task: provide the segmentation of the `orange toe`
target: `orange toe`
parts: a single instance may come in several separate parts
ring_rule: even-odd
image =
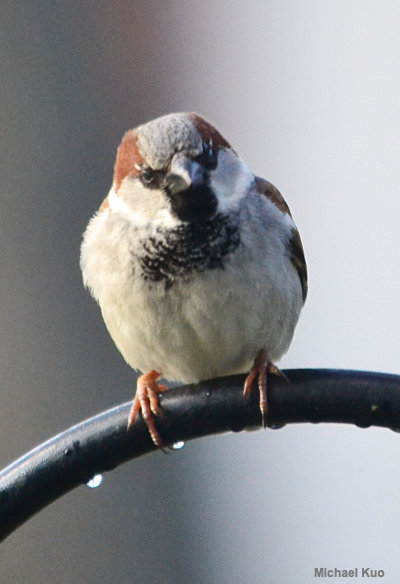
[[[260,350],[255,359],[252,367],[245,381],[244,388],[244,398],[247,398],[252,388],[253,383],[257,377],[258,379],[258,386],[260,399],[259,402],[262,419],[262,424],[265,429],[266,426],[266,418],[268,414],[267,385],[267,378],[268,372],[278,376],[282,376],[287,379],[285,375],[280,371],[278,367],[271,362],[264,350]]]
[[[135,422],[137,416],[140,410],[147,426],[152,439],[156,446],[162,448],[163,444],[162,440],[155,426],[154,416],[160,416],[162,412],[160,407],[158,395],[168,389],[163,385],[158,385],[157,381],[162,375],[158,372],[153,370],[137,378],[137,390],[130,412],[128,420],[128,430],[132,427]]]

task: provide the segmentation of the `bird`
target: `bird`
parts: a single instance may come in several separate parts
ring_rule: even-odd
[[[307,268],[300,236],[283,196],[271,183],[255,175],[216,128],[198,113],[182,112],[161,116],[126,132],[117,151],[112,187],[99,209],[90,220],[83,237],[80,260],[84,284],[99,305],[107,328],[115,344],[128,364],[140,373],[127,427],[131,429],[140,411],[155,445],[162,448],[163,441],[156,427],[156,418],[162,415],[158,396],[168,388],[158,382],[160,378],[185,383],[194,383],[233,374],[248,373],[243,389],[246,400],[257,380],[262,423],[265,427],[268,413],[267,374],[283,375],[276,364],[289,348],[307,293]]]

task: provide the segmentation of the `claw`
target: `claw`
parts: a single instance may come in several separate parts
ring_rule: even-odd
[[[252,367],[245,381],[244,388],[244,399],[246,400],[252,388],[254,380],[258,377],[258,385],[260,397],[259,403],[262,419],[262,424],[265,429],[266,427],[266,418],[268,414],[267,385],[267,375],[270,373],[282,377],[288,381],[287,377],[280,371],[280,369],[269,360],[265,351],[264,350],[260,350],[255,359]]]
[[[127,430],[129,430],[133,425],[140,410],[149,431],[151,437],[155,445],[162,449],[163,442],[155,426],[154,417],[162,414],[160,407],[158,398],[159,394],[167,390],[166,386],[157,384],[157,380],[162,376],[159,372],[153,370],[139,377],[137,381],[137,391],[129,414]]]

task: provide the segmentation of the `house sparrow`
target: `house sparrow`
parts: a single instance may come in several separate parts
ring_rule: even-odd
[[[157,395],[167,388],[157,383],[160,377],[185,383],[193,383],[221,376],[250,371],[244,386],[245,398],[257,377],[263,425],[268,411],[266,388],[268,372],[281,374],[275,363],[288,350],[307,292],[307,271],[301,240],[287,205],[279,191],[271,183],[255,176],[219,132],[201,116],[193,113],[175,113],[158,118],[127,132],[118,148],[112,189],[86,228],[81,251],[81,265],[84,283],[99,304],[109,333],[127,362],[144,374],[139,377],[128,425],[132,426],[140,409],[155,444],[162,447],[162,440],[155,426],[154,416],[161,414]]]

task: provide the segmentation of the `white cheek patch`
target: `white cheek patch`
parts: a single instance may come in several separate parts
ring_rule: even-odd
[[[241,159],[229,151],[221,150],[219,156],[218,165],[216,171],[211,174],[210,185],[218,200],[218,210],[224,213],[236,208],[242,198],[245,196],[254,180],[254,175]]]
[[[178,219],[173,216],[169,208],[156,200],[155,193],[153,193],[154,200],[150,202],[147,197],[148,193],[146,192],[141,193],[139,185],[136,185],[137,192],[132,193],[132,186],[128,183],[122,184],[119,190],[120,195],[117,195],[113,187],[108,196],[109,207],[112,213],[116,213],[123,214],[128,220],[133,222],[136,226],[146,227],[150,226],[168,228],[174,228],[180,223]]]
[[[127,211],[127,207],[122,200],[120,196],[119,196],[115,193],[114,186],[110,191],[108,196],[108,200],[110,208],[113,212],[123,211]]]

